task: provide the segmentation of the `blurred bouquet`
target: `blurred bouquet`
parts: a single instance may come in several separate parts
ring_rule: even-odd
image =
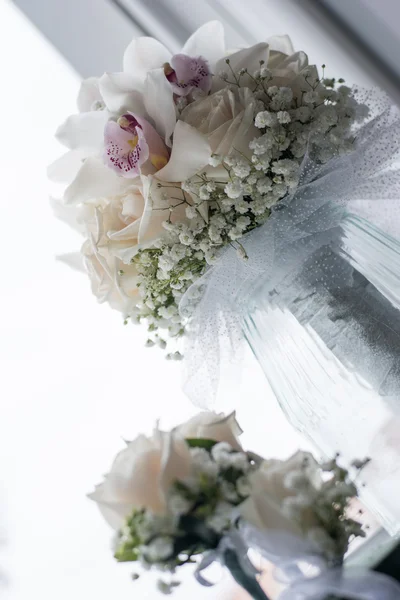
[[[292,198],[302,181],[309,162],[320,167],[354,150],[355,124],[366,118],[368,109],[341,80],[328,79],[309,63],[306,53],[294,51],[288,37],[278,37],[232,53],[225,51],[222,26],[216,21],[201,27],[187,42],[180,53],[172,56],[163,45],[151,38],[139,38],[130,44],[124,55],[123,71],[84,81],[78,99],[79,114],[70,116],[57,132],[58,139],[70,150],[50,168],[50,177],[68,183],[62,205],[55,203],[56,212],[81,231],[85,238],[81,253],[96,296],[122,312],[125,320],[146,321],[150,334],[147,344],[166,347],[169,337],[179,338],[185,331],[197,302],[203,293],[202,287],[194,285],[218,260],[223,248],[234,248],[240,261],[247,261],[248,255],[242,238],[265,223],[284,199]],[[171,352],[166,356],[179,359],[180,352]]]
[[[336,459],[319,464],[310,453],[298,452],[287,460],[267,460],[243,450],[238,438],[241,432],[234,414],[227,416],[210,413],[200,413],[192,419],[169,432],[160,431],[158,427],[150,438],[140,435],[118,454],[104,480],[90,496],[98,505],[107,522],[117,531],[115,558],[123,562],[137,562],[142,570],[154,569],[164,573],[158,582],[158,589],[168,594],[180,583],[174,576],[182,565],[194,564],[196,578],[204,585],[210,585],[202,573],[212,562],[218,561],[229,569],[236,581],[246,589],[253,598],[267,598],[257,582],[258,572],[248,558],[248,551],[251,547],[276,565],[280,572],[280,579],[290,586],[281,598],[325,598],[328,593],[347,593],[346,597],[367,599],[382,599],[380,595],[363,595],[362,591],[367,582],[372,590],[400,593],[398,586],[391,581],[376,574],[343,572],[342,563],[352,538],[365,535],[360,524],[347,516],[349,501],[357,495],[357,488]],[[353,468],[358,471],[364,464],[356,461]]]

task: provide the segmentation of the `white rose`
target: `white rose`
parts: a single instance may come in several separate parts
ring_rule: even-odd
[[[179,189],[179,184],[170,184],[161,182],[155,177],[140,176],[134,179],[129,179],[130,183],[119,193],[86,201],[81,211],[80,221],[85,224],[88,234],[94,242],[100,254],[104,252],[116,257],[128,265],[132,258],[141,247],[145,247],[155,240],[163,237],[166,233],[162,225],[163,221],[169,219],[173,223],[177,221],[186,221],[185,204],[178,205],[185,197]],[[176,206],[171,214],[170,207]],[[185,199],[192,201],[188,194]]]
[[[135,265],[126,265],[121,261],[111,254],[107,248],[98,249],[95,243],[91,240],[87,240],[83,245],[81,251],[83,257],[83,261],[90,279],[92,291],[100,302],[108,302],[112,308],[120,311],[126,316],[130,315],[134,306],[139,298],[137,284],[137,273]]]
[[[238,439],[242,431],[236,420],[235,412],[227,416],[211,412],[201,412],[184,423],[177,427],[177,432],[186,439],[193,438],[209,439],[218,442],[225,442],[231,445],[236,451],[242,451],[242,447]]]
[[[151,438],[141,435],[131,442],[116,457],[110,471],[105,477],[104,482],[96,486],[95,491],[88,496],[97,503],[102,514],[108,523],[116,530],[121,528],[126,518],[131,514],[134,509],[145,509],[162,515],[167,513],[166,495],[172,483],[185,478],[189,475],[191,460],[189,449],[185,441],[178,436],[161,432],[157,430]]]
[[[291,498],[297,501],[298,493],[293,488],[289,487],[294,474],[305,473],[317,487],[320,482],[318,465],[311,454],[299,451],[286,461],[274,460],[264,460],[259,469],[249,476],[251,488],[251,493],[249,497],[239,508],[242,517],[249,523],[259,529],[268,529],[284,531],[299,536],[320,524],[312,508],[306,503],[297,505],[299,510],[299,519],[292,519],[284,509],[284,502]]]
[[[87,158],[65,193],[66,207],[56,207],[60,217],[78,226],[86,232],[87,239],[82,248],[85,266],[91,280],[93,292],[101,302],[109,302],[112,307],[129,315],[138,298],[136,268],[130,262],[141,247],[145,247],[167,234],[162,224],[166,220],[183,222],[187,220],[184,201],[191,202],[190,194],[181,192],[179,183],[173,182],[183,169],[188,168],[183,173],[184,177],[193,175],[196,169],[209,159],[209,147],[203,136],[181,121],[176,131],[179,144],[172,153],[170,162],[160,173],[164,175],[163,181],[154,176],[143,176],[132,179],[122,178],[105,166],[101,159],[93,157]],[[180,161],[182,151],[187,157],[186,161]],[[197,151],[192,151],[194,145]]]
[[[235,90],[224,88],[204,98],[189,104],[181,113],[182,120],[196,128],[200,132],[206,135],[213,153],[222,156],[226,156],[237,150],[250,157],[249,142],[261,134],[254,124],[256,101],[251,91],[247,88]]]

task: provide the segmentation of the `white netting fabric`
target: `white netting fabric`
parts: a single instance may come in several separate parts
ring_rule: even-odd
[[[242,260],[233,248],[224,249],[217,264],[189,289],[181,301],[180,308],[182,315],[190,317],[187,328],[185,354],[185,391],[193,402],[199,406],[210,407],[216,399],[221,368],[225,361],[240,363],[243,340],[241,321],[256,288],[262,283],[268,282],[268,289],[272,290],[289,277],[294,277],[321,246],[336,245],[340,236],[340,225],[344,216],[349,212],[364,216],[389,233],[395,233],[400,222],[400,205],[396,201],[400,196],[400,170],[397,164],[400,152],[400,112],[380,90],[353,91],[357,101],[368,105],[370,109],[369,119],[354,128],[354,149],[351,153],[334,158],[324,165],[316,164],[309,154],[304,158],[299,186],[291,196],[284,199],[275,208],[265,225],[246,235],[241,241],[249,259]],[[315,269],[324,280],[323,284],[330,288],[334,286],[351,285],[353,268],[342,261],[337,261],[337,268],[324,269],[322,264],[316,264]]]

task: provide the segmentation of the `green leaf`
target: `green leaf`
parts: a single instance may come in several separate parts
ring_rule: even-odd
[[[179,529],[185,532],[187,536],[192,536],[203,544],[207,548],[216,548],[220,540],[220,536],[214,531],[206,526],[203,519],[199,519],[190,515],[185,515],[180,518],[179,525]]]
[[[123,548],[119,549],[115,552],[114,557],[118,562],[136,562],[139,558],[139,552],[135,549],[130,549]]]
[[[218,442],[214,440],[202,438],[186,438],[186,441],[189,446],[189,447],[194,448],[198,447],[199,448],[203,448],[207,450],[207,451],[211,451],[211,450]]]

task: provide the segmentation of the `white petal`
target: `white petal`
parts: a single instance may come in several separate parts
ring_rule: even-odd
[[[108,234],[109,239],[113,241],[123,241],[137,239],[139,230],[140,222],[140,217],[133,222],[128,225],[122,229],[118,231],[112,232]]]
[[[97,77],[91,77],[82,81],[77,100],[77,104],[79,112],[87,112],[91,110],[94,103],[102,100],[98,85],[99,81]]]
[[[173,145],[170,159],[166,166],[157,172],[157,178],[167,182],[183,182],[205,168],[211,156],[211,148],[205,136],[199,132],[193,127],[182,121],[178,121],[175,128],[173,140]]]
[[[145,107],[149,116],[152,119],[156,129],[160,136],[165,139],[165,143],[170,146],[170,138],[174,130],[176,119],[176,111],[173,99],[173,91],[172,87],[165,76],[163,69],[156,69],[147,75],[145,83],[144,98]]]
[[[142,96],[143,86],[143,82],[138,78],[126,73],[106,73],[99,79],[99,87],[104,101],[108,110],[114,113],[120,113],[128,110],[141,116],[145,115],[145,110]]]
[[[84,149],[77,149],[68,151],[55,161],[48,166],[47,171],[47,175],[50,180],[57,183],[66,183],[68,184],[74,179],[82,165],[83,159],[87,157],[88,152]]]
[[[187,41],[182,49],[182,53],[193,57],[197,56],[201,56],[209,62],[211,72],[213,72],[216,64],[218,60],[225,56],[225,52],[224,29],[222,25],[219,21],[211,21],[200,27]]]
[[[92,157],[86,159],[81,168],[76,178],[65,191],[64,200],[65,204],[74,204],[84,202],[91,199],[120,193],[126,189],[129,185],[129,180],[118,176],[110,169],[103,164],[102,159]]]
[[[142,176],[143,186],[143,194],[145,201],[145,207],[140,222],[140,226],[138,238],[139,244],[148,244],[162,235],[163,231],[162,222],[168,219],[170,215],[168,208],[169,204],[162,200],[162,193],[153,177],[148,177]],[[160,209],[165,207],[165,211]]]
[[[74,230],[82,234],[85,232],[85,228],[83,224],[78,221],[78,216],[79,210],[77,207],[69,205],[66,206],[60,199],[50,198],[50,204],[55,216],[64,223],[65,223],[69,226]]]
[[[124,71],[144,81],[148,71],[162,67],[165,62],[170,62],[171,54],[163,44],[151,37],[141,37],[132,41],[125,51],[123,61],[123,67]]]
[[[288,35],[283,35],[279,36],[273,36],[267,39],[267,42],[270,47],[270,51],[275,51],[290,55],[294,53],[294,48],[291,40]]]
[[[105,125],[109,119],[109,111],[101,110],[99,111],[94,111],[72,115],[59,127],[56,133],[56,138],[64,145],[70,149],[84,148],[88,150],[99,151],[103,145],[104,135],[104,129]]]
[[[185,222],[186,218],[185,211],[185,205],[178,205],[171,214],[168,207],[177,205],[179,202],[179,198],[183,196],[182,192],[173,186],[160,188],[158,187],[159,181],[154,177],[150,176],[145,179],[142,176],[143,184],[143,194],[145,198],[145,207],[140,222],[139,236],[138,241],[141,246],[148,245],[153,241],[164,236],[165,232],[162,223],[170,218],[172,223],[179,222]],[[167,197],[165,200],[165,193]]]
[[[79,253],[68,253],[61,255],[57,256],[57,260],[67,265],[74,270],[79,272],[86,273],[86,269],[85,269],[82,255]]]
[[[133,508],[131,504],[126,504],[115,502],[108,502],[97,499],[96,492],[91,493],[93,494],[88,494],[88,497],[96,502],[101,513],[103,517],[110,526],[112,528],[116,531],[120,530],[124,523],[127,516],[131,513]]]
[[[218,74],[222,72],[228,72],[229,75],[231,69],[236,73],[242,69],[247,69],[250,74],[252,74],[260,69],[260,61],[264,61],[264,64],[267,65],[269,56],[269,47],[267,43],[263,42],[248,48],[243,49],[228,56],[230,62],[229,67],[226,63],[226,57],[221,58],[217,63],[215,70],[217,77],[214,78],[212,90],[213,92],[226,87],[226,83],[218,77]],[[231,80],[232,76],[228,79]]]
[[[263,494],[259,493],[251,496],[240,505],[240,513],[243,519],[251,524],[259,530],[276,530],[296,535],[301,537],[301,531],[295,522],[284,515],[279,504],[269,497],[267,491]]]

